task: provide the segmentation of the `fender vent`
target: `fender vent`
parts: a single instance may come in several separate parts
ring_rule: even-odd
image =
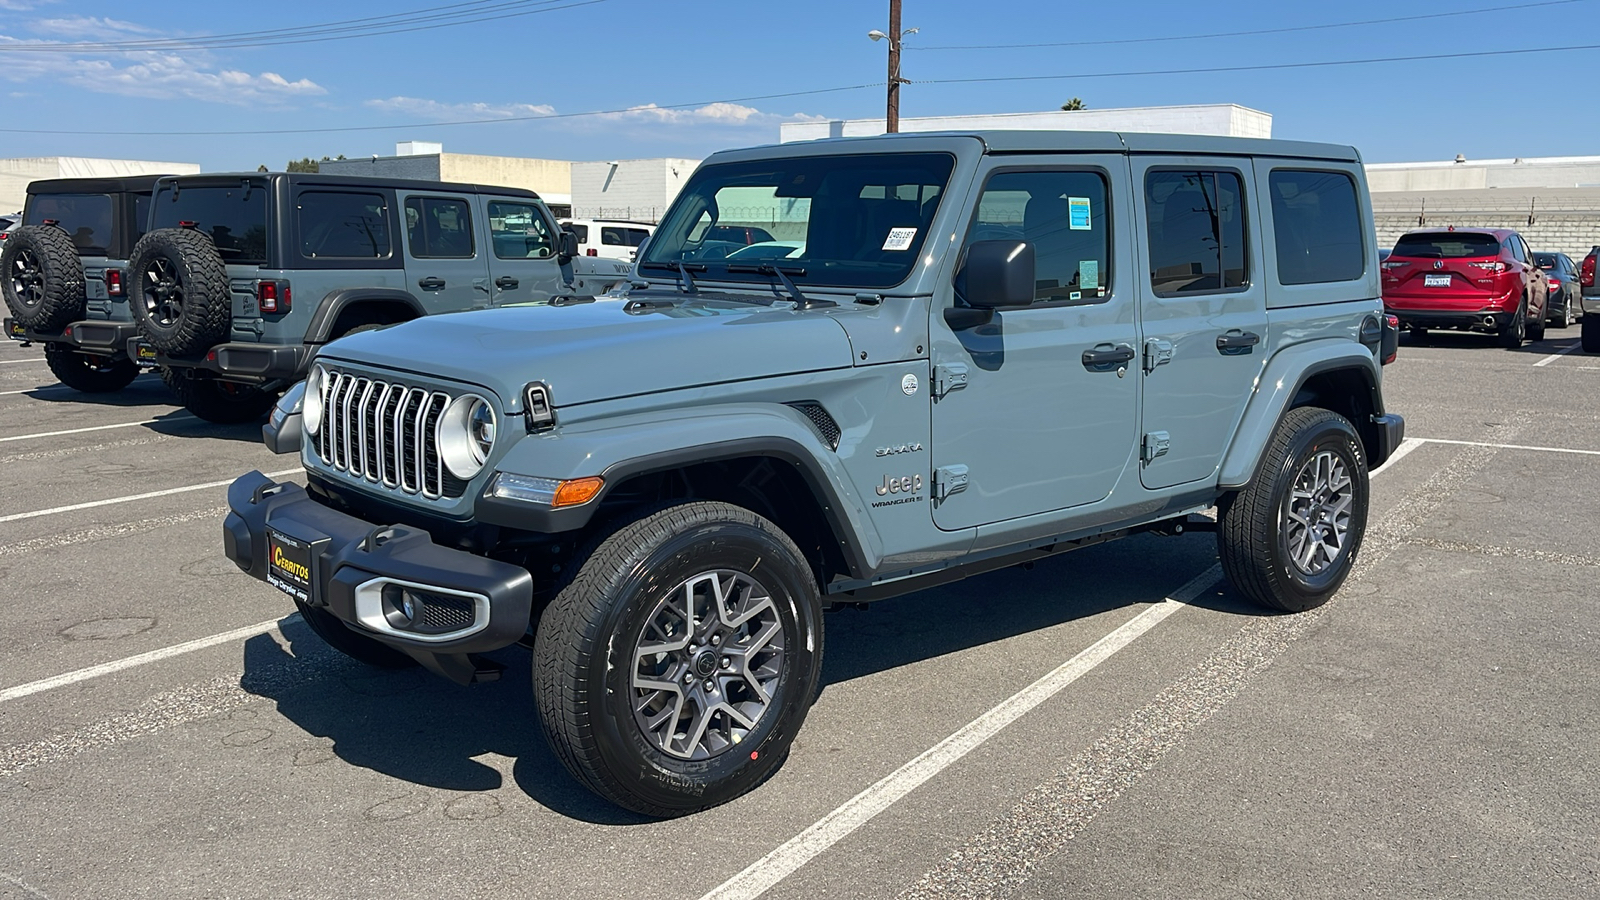
[[[800,401],[785,404],[805,415],[814,432],[832,450],[837,450],[841,435],[841,430],[833,418],[820,403],[813,401]]]

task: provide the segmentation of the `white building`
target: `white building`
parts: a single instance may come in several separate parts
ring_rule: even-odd
[[[573,215],[582,218],[606,218],[653,222],[658,221],[683,184],[698,166],[700,160],[677,158],[653,158],[572,163],[571,183]]]
[[[103,178],[155,174],[194,174],[200,172],[200,165],[192,163],[69,157],[34,157],[26,158],[0,159],[0,214],[22,210],[25,202],[27,184],[37,180],[64,178]]]
[[[900,132],[999,130],[1050,130],[1193,134],[1257,138],[1271,138],[1272,118],[1270,114],[1234,104],[1203,105],[951,116],[900,118]],[[833,137],[866,136],[885,133],[886,119],[864,119],[785,123],[780,125],[780,141],[787,142]]]
[[[1436,191],[1548,188],[1600,188],[1600,156],[1542,157],[1472,160],[1459,156],[1455,160],[1385,163],[1370,163],[1365,166],[1370,190],[1375,193],[1397,191]]]
[[[538,193],[544,201],[559,212],[571,202],[571,163],[563,160],[465,154],[445,152],[442,144],[434,142],[406,141],[396,143],[396,152],[394,156],[321,161],[319,172],[330,174],[374,176],[489,185],[527,189]]]

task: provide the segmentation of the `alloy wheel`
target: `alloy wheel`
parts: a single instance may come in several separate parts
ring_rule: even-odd
[[[45,300],[44,278],[42,266],[36,253],[30,249],[23,248],[18,251],[13,259],[10,275],[13,292],[22,304],[30,309],[38,306]]]
[[[1304,575],[1317,576],[1334,564],[1346,547],[1353,502],[1353,481],[1343,459],[1332,451],[1324,450],[1313,455],[1297,472],[1286,508],[1282,526],[1283,534],[1292,562]]]
[[[182,316],[184,305],[184,288],[172,261],[165,258],[158,258],[151,261],[145,270],[144,304],[153,322],[160,327],[173,327]]]

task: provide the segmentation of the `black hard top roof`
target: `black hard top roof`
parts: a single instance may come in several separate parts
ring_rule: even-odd
[[[363,176],[312,173],[258,172],[241,172],[237,173],[212,173],[163,177],[162,182],[189,185],[239,184],[241,180],[255,180],[283,181],[296,186],[317,185],[346,188],[365,186],[409,190],[444,191],[539,199],[539,195],[531,190],[502,186]]]
[[[170,176],[156,175],[139,175],[135,176],[47,179],[34,181],[28,184],[25,192],[30,195],[42,194],[135,192],[151,190],[158,179]]]

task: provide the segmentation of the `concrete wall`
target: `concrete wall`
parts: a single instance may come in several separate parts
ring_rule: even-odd
[[[1145,133],[1175,133],[1260,138],[1271,138],[1271,114],[1233,104],[1154,107],[1073,111],[1055,111],[957,116],[901,118],[900,132],[963,131],[986,129],[1015,130],[1115,131]],[[785,142],[835,137],[876,135],[884,133],[886,120],[868,119],[786,123],[780,125],[780,141]]]
[[[20,212],[25,202],[27,185],[36,180],[60,178],[99,177],[116,177],[147,174],[192,174],[200,172],[200,165],[193,163],[66,157],[0,158],[0,213]]]
[[[1496,189],[1437,191],[1374,192],[1372,196],[1377,237],[1380,247],[1392,247],[1400,235],[1411,228],[1448,226],[1509,228],[1517,230],[1535,251],[1563,252],[1577,260],[1600,242],[1600,188],[1545,188],[1537,189]]]
[[[586,218],[612,218],[651,222],[658,221],[682,186],[699,164],[698,160],[678,158],[642,159],[572,163],[572,203],[574,216]]]

